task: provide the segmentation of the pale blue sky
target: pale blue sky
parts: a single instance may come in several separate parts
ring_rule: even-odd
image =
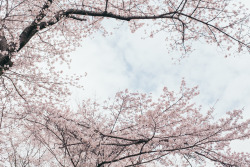
[[[170,58],[174,57],[178,58],[179,53],[173,52],[169,54],[164,39],[161,39],[161,35],[151,38],[143,40],[140,33],[132,34],[127,30],[122,29],[112,35],[105,38],[99,34],[95,34],[93,38],[84,39],[82,47],[72,54],[73,58],[73,71],[79,74],[89,73],[83,81],[85,88],[84,94],[89,96],[104,97],[113,96],[115,92],[128,88],[132,90],[148,92],[159,94],[164,85],[173,90],[178,90],[182,78],[184,77],[190,87],[198,85],[201,92],[200,99],[200,103],[204,104],[204,107],[213,105],[219,98],[218,108],[221,104],[225,111],[235,108],[250,107],[248,103],[250,91],[249,84],[250,86],[250,58],[248,54],[242,54],[235,57],[224,58],[222,54],[218,54],[217,48],[213,46],[209,46],[205,44],[198,44],[193,47],[197,50],[189,54],[189,57],[182,59],[180,63],[176,63]]]

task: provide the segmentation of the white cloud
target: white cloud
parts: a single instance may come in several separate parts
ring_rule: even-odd
[[[188,57],[182,60],[180,64],[176,64],[170,59],[173,57],[178,57],[177,52],[169,55],[167,49],[166,44],[161,34],[152,39],[141,40],[141,33],[132,34],[124,28],[117,32],[113,35],[105,38],[97,34],[94,39],[89,38],[84,40],[83,46],[73,53],[73,71],[80,74],[89,73],[83,82],[85,89],[85,94],[103,97],[112,96],[116,92],[128,88],[134,90],[138,90],[155,93],[159,93],[163,86],[167,86],[171,89],[178,89],[180,82],[183,77],[191,87],[198,85],[201,92],[199,103],[212,106],[219,98],[219,105],[227,106],[225,110],[234,109],[228,107],[248,107],[246,103],[247,99],[250,101],[250,96],[248,96],[250,79],[250,68],[248,65],[250,62],[250,57],[247,55],[242,55],[238,57],[233,57],[225,58],[216,51],[213,46],[209,46],[204,44],[195,44],[195,51]],[[223,104],[223,99],[228,104]]]

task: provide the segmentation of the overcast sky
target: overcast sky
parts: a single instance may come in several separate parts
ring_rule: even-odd
[[[121,28],[117,30],[110,36],[104,37],[99,33],[92,35],[92,37],[84,39],[81,47],[76,50],[72,55],[73,60],[72,65],[72,72],[84,75],[85,71],[88,75],[81,81],[84,86],[83,92],[78,90],[74,92],[73,100],[78,101],[85,97],[90,97],[102,100],[108,97],[113,97],[117,91],[123,90],[127,88],[134,91],[147,92],[156,95],[160,94],[163,87],[166,86],[171,90],[178,90],[183,77],[189,87],[199,86],[200,95],[195,100],[198,105],[202,105],[205,110],[215,105],[215,116],[222,117],[229,110],[244,108],[244,118],[250,118],[250,56],[248,53],[236,55],[235,57],[224,58],[224,56],[218,48],[210,46],[205,43],[198,43],[194,45],[195,51],[189,54],[187,58],[182,59],[180,63],[176,63],[170,58],[178,58],[181,53],[173,52],[168,53],[167,43],[164,39],[164,34],[160,34],[154,38],[142,39],[143,33],[139,31],[133,34],[129,30],[125,22]],[[249,141],[235,149],[249,151],[250,145]],[[110,27],[116,26],[117,22],[113,20],[105,23]]]

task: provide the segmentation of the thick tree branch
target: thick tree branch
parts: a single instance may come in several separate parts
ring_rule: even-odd
[[[143,15],[125,16],[114,14],[110,12],[105,11],[103,12],[97,12],[84,10],[74,9],[70,9],[66,10],[62,10],[56,13],[54,17],[50,20],[46,22],[39,22],[39,23],[36,21],[41,21],[41,18],[44,17],[43,11],[34,21],[34,22],[23,31],[20,36],[20,46],[18,50],[18,51],[22,49],[28,42],[38,31],[46,28],[55,24],[61,20],[63,18],[72,18],[72,19],[84,21],[86,19],[79,18],[72,15],[76,15],[89,16],[103,17],[116,19],[125,21],[138,20],[164,19],[162,18],[169,19],[173,19],[180,20],[178,16],[183,16],[200,23],[213,28],[217,30],[221,33],[225,35],[243,45],[247,47],[248,48],[250,47],[249,45],[232,36],[221,29],[209,23],[196,18],[192,16],[193,13],[189,15],[186,14],[181,12],[176,11],[172,12],[169,12],[157,15]],[[185,24],[183,21],[184,25],[183,25],[185,28]]]
[[[64,10],[58,11],[53,18],[46,22],[43,22],[37,23],[36,19],[31,25],[24,29],[20,36],[20,46],[18,50],[19,51],[23,48],[36,33],[40,30],[44,29],[57,23],[63,18],[71,18],[77,20],[85,21],[85,19],[82,19],[71,15],[95,16],[98,17],[103,17],[112,18],[120,20],[128,21],[132,20],[147,19],[154,19],[167,18],[178,19],[172,16],[173,13],[172,12],[159,15],[149,16],[127,16],[117,15],[112,13],[102,12],[96,12],[83,10],[73,9],[69,9],[65,11]]]
[[[37,26],[42,20],[46,15],[48,9],[51,5],[53,1],[54,0],[47,0],[46,2],[41,9],[39,13],[34,20],[29,26],[24,29],[24,30],[20,35],[20,45],[18,49],[16,50],[18,51],[22,49],[35,34],[37,32],[38,32]]]

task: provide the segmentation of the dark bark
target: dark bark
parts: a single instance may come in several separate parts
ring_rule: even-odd
[[[3,70],[8,70],[10,66],[11,68],[13,64],[13,62],[11,60],[11,56],[10,52],[12,49],[9,49],[12,48],[12,46],[9,48],[9,46],[5,37],[4,36],[0,36],[0,52],[1,50],[0,55],[0,77],[3,73]],[[4,54],[1,52],[3,52],[5,51],[8,52]]]

